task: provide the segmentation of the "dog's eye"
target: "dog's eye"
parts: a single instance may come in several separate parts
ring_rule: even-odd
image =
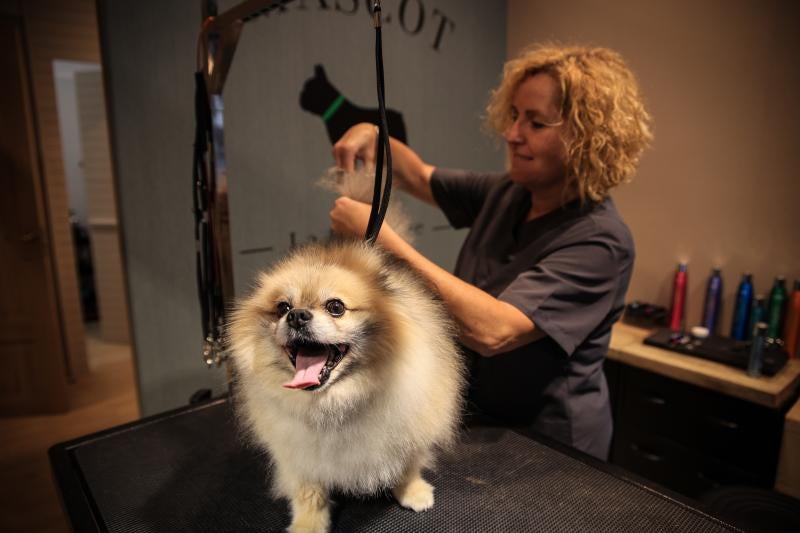
[[[339,317],[343,315],[346,309],[344,303],[340,300],[336,299],[332,299],[327,301],[325,307],[328,313],[335,317]]]
[[[276,306],[276,311],[279,317],[281,317],[285,315],[291,310],[291,306],[289,303],[285,302],[281,301],[283,302],[279,302]]]

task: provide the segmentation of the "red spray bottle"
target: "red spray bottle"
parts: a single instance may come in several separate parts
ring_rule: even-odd
[[[688,279],[688,265],[685,263],[680,263],[676,271],[673,283],[672,302],[669,325],[670,330],[675,331],[683,331],[684,327],[686,294]]]

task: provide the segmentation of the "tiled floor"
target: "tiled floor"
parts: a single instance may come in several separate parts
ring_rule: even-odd
[[[57,492],[51,477],[47,451],[52,445],[137,419],[139,411],[130,346],[103,342],[91,327],[87,332],[87,347],[90,375],[71,387],[71,407],[68,413],[57,415],[0,418],[0,532],[65,532],[70,530],[61,508]]]

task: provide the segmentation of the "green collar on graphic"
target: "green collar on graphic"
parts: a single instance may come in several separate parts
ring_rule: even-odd
[[[322,115],[322,119],[324,122],[328,122],[341,106],[345,99],[344,95],[340,94],[329,106]]]

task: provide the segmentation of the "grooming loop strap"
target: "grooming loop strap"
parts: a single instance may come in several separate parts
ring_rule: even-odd
[[[375,48],[377,95],[380,119],[378,126],[378,141],[375,166],[375,180],[371,210],[366,232],[365,238],[368,243],[373,244],[377,238],[388,209],[392,180],[392,163],[385,103],[384,71],[382,53],[381,16],[381,5],[380,0],[375,0],[372,4],[373,22],[375,29]],[[384,153],[386,158],[386,173],[385,184],[382,184],[382,177],[384,166]],[[380,193],[383,187],[383,194]]]

